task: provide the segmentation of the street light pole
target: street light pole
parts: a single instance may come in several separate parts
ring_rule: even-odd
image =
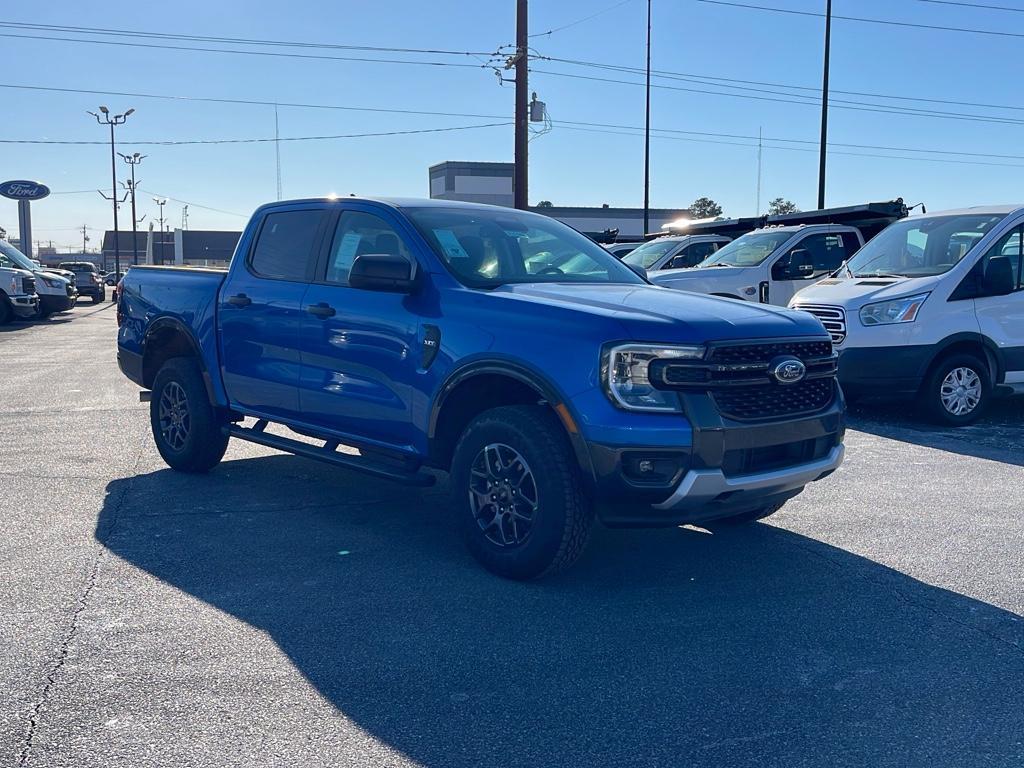
[[[114,236],[115,264],[115,275],[120,275],[119,235],[118,216],[116,157],[114,127],[125,123],[128,117],[135,111],[132,107],[122,114],[111,116],[109,110],[106,106],[100,106],[99,110],[102,116],[92,112],[88,112],[100,125],[110,125],[110,140],[112,183],[112,194],[111,198],[113,202]]]
[[[165,242],[164,231],[164,206],[167,202],[166,198],[153,197],[153,201],[159,206],[160,214],[159,213],[160,238],[160,260],[161,266],[164,262],[164,246]]]
[[[650,159],[650,124],[651,86],[650,82],[651,74],[651,0],[647,0],[647,24],[646,57],[646,109],[644,155],[644,209],[643,232],[645,236],[649,231],[649,217]]]
[[[830,35],[832,11],[832,0],[826,0],[824,52],[822,96],[821,131],[819,153],[818,209],[824,209],[825,203],[826,166],[827,144],[827,130],[829,86],[830,50]]]
[[[130,193],[132,220],[132,229],[133,265],[138,265],[137,230],[137,223],[142,220],[136,219],[136,191],[135,166],[141,162],[145,155],[136,152],[131,155],[126,155],[122,153],[118,153],[127,164],[131,165],[131,178],[130,182],[126,182]]]

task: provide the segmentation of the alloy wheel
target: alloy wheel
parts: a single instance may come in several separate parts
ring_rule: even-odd
[[[490,542],[500,547],[509,547],[521,544],[528,538],[532,530],[538,507],[538,493],[537,484],[532,471],[522,455],[510,446],[500,443],[492,443],[484,447],[476,456],[471,466],[469,496],[471,510],[480,529]]]
[[[960,366],[950,370],[940,384],[940,397],[942,404],[946,411],[955,416],[964,416],[975,410],[981,401],[982,393],[982,383],[979,374],[969,367]]]
[[[181,451],[188,438],[191,428],[191,421],[186,394],[181,385],[175,381],[170,381],[164,387],[161,393],[159,404],[159,423],[161,434],[167,445],[175,451]]]

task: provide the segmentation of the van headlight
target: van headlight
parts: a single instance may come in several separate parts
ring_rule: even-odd
[[[42,275],[40,275],[40,279],[42,280],[44,284],[51,288],[58,289],[62,289],[64,286],[64,282],[59,279],[50,278]]]
[[[913,296],[865,305],[860,309],[859,316],[863,325],[870,326],[899,323],[907,323],[915,321],[921,306],[928,297],[929,293],[924,293]]]
[[[634,411],[669,412],[682,411],[677,396],[674,392],[655,389],[650,380],[648,369],[651,362],[658,359],[679,359],[694,360],[703,358],[705,351],[704,346],[625,344],[606,348],[602,359],[601,372],[604,389],[611,402],[621,408]]]

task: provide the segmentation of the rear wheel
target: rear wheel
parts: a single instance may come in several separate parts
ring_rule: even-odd
[[[105,300],[105,295],[97,293],[92,296],[92,304],[99,304]]]
[[[460,439],[454,453],[451,472],[453,499],[459,526],[470,551],[484,567],[506,578],[526,580],[554,573],[571,565],[584,550],[593,521],[593,507],[582,491],[572,449],[560,424],[551,412],[540,406],[505,406],[486,411],[471,422]]]
[[[954,354],[939,362],[932,370],[922,387],[922,406],[930,419],[940,424],[955,426],[963,426],[974,422],[983,415],[991,396],[991,379],[988,367],[982,360],[971,354]]]
[[[209,400],[198,365],[193,358],[171,358],[161,367],[154,380],[150,406],[151,428],[158,450],[167,464],[176,470],[195,473],[207,472],[219,463],[226,450],[229,438],[223,432],[216,412]]]

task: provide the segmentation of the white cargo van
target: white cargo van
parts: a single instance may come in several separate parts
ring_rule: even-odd
[[[830,333],[839,357],[839,379],[849,398],[870,394],[913,396],[933,419],[952,426],[970,423],[981,415],[993,393],[1024,393],[1024,206],[985,206],[913,216],[894,223],[877,235],[834,275],[799,292],[788,306],[817,315]]]
[[[755,230],[724,245],[694,268],[653,271],[647,275],[653,284],[671,288],[744,300],[785,306],[796,292],[834,271],[861,247],[863,239],[858,229],[851,226],[825,224],[818,225],[773,226]]]

